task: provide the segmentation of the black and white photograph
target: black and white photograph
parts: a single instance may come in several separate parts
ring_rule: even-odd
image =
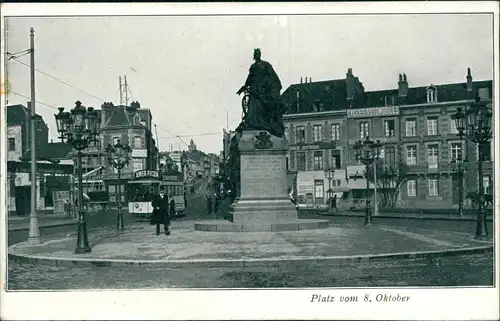
[[[1,308],[1,319],[298,319],[498,319],[497,175],[498,129],[498,2],[370,3],[165,4],[2,4],[1,212],[2,298],[9,303]]]

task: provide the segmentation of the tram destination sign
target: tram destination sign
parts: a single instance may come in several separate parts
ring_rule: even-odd
[[[390,107],[381,107],[371,108],[353,109],[347,110],[347,117],[350,118],[362,118],[377,117],[388,116],[399,115],[399,107],[397,106],[392,106]]]
[[[137,179],[148,178],[160,179],[160,175],[159,171],[153,170],[139,170],[134,173],[134,177]]]
[[[163,175],[163,180],[172,181],[179,181],[181,180],[180,175]]]

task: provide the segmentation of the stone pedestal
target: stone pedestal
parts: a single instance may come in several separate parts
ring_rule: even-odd
[[[267,231],[280,231],[325,228],[329,226],[327,220],[299,220],[296,208],[289,198],[287,188],[286,154],[288,147],[286,139],[273,136],[265,131],[248,131],[243,132],[238,144],[240,152],[240,178],[241,194],[230,207],[230,222],[224,221],[218,221],[204,222],[195,224],[195,229],[203,231],[236,232]]]

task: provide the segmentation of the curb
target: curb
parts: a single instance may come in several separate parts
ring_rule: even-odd
[[[389,219],[405,219],[426,220],[430,220],[451,221],[455,221],[476,222],[478,219],[471,217],[472,218],[466,217],[447,217],[431,216],[433,217],[425,216],[418,216],[388,215],[380,214],[378,215],[372,215],[372,219],[380,218]],[[333,214],[323,213],[319,212],[318,215],[322,216],[335,217],[335,216],[342,217],[365,217],[365,214],[359,213],[361,214],[356,214],[352,213],[348,214],[344,213]],[[493,221],[493,217],[486,217],[487,221]]]
[[[46,228],[59,227],[73,225],[75,225],[79,222],[77,221],[73,221],[71,222],[52,223],[51,223],[44,225],[43,224],[38,227],[42,228]],[[10,228],[9,227],[8,232],[29,231],[29,226],[27,227],[22,227]]]
[[[291,263],[306,264],[325,264],[366,263],[372,261],[377,261],[395,259],[411,259],[445,257],[469,254],[473,254],[493,252],[493,245],[455,249],[414,252],[386,253],[382,254],[371,254],[347,256],[320,256],[298,257],[261,259],[255,258],[238,259],[192,260],[133,260],[77,258],[54,258],[39,256],[35,256],[21,255],[13,253],[9,250],[8,258],[20,263],[65,266],[92,267],[155,267],[172,268],[203,267],[220,268],[225,267],[229,268],[262,267],[273,267],[287,265]]]

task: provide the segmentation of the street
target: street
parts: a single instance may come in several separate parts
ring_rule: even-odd
[[[10,261],[8,265],[8,289],[87,289],[98,288],[113,289],[136,288],[199,287],[223,288],[234,287],[294,287],[403,286],[458,286],[489,285],[493,284],[493,252],[481,254],[465,255],[428,259],[404,259],[349,263],[338,265],[317,264],[311,265],[289,263],[286,268],[206,268],[200,267],[184,269],[158,268],[136,268],[109,267],[87,268],[22,264]],[[395,225],[407,225],[445,230],[450,230],[473,234],[475,226],[475,222],[458,222],[396,219],[374,219],[374,224]],[[201,180],[195,186],[195,193],[188,196],[188,207],[185,216],[178,220],[196,220],[205,218],[214,219],[214,214],[207,216],[205,196],[207,189],[206,181]],[[91,216],[89,220],[89,234],[99,228],[114,229],[116,220],[113,213],[100,216]],[[334,225],[345,226],[362,225],[363,217],[321,216],[328,218]],[[75,233],[75,226],[61,227],[50,236],[57,237],[65,233]],[[311,212],[301,211],[301,218],[314,218],[319,216]],[[226,200],[220,210],[220,214],[226,210],[229,204]]]

